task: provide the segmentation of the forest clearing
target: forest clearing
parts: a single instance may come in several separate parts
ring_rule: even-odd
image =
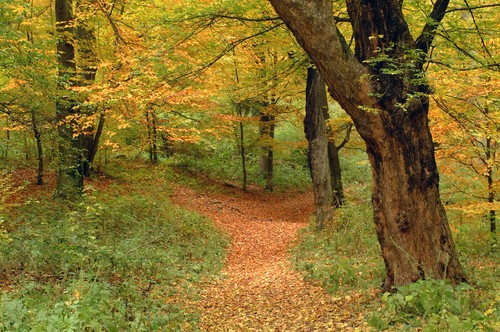
[[[497,232],[500,184],[499,169],[500,97],[500,4],[479,0],[388,0],[362,1],[256,0],[252,1],[102,0],[0,0],[0,331],[500,331],[500,276]]]

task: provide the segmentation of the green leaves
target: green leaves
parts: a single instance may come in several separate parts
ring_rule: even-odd
[[[369,325],[380,331],[394,325],[398,326],[417,327],[423,325],[424,331],[435,331],[439,330],[454,331],[469,331],[482,328],[488,331],[492,329],[494,322],[483,313],[472,307],[473,298],[472,294],[473,288],[465,283],[454,287],[447,280],[419,280],[417,282],[399,287],[395,293],[385,293],[382,298],[387,310],[383,314],[377,313],[370,316]]]
[[[64,330],[127,331],[175,330],[188,321],[194,324],[195,316],[186,312],[179,303],[193,295],[195,282],[219,269],[222,265],[226,240],[207,220],[193,213],[181,210],[165,200],[165,191],[155,192],[150,188],[158,188],[160,176],[148,170],[143,172],[136,170],[140,174],[135,181],[130,178],[124,195],[114,186],[95,195],[89,190],[80,203],[69,207],[64,203],[54,203],[50,196],[26,202],[14,213],[6,216],[11,242],[0,240],[0,270],[3,286],[12,290],[0,298],[0,331],[60,331]]]

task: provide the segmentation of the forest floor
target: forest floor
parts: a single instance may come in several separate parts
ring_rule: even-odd
[[[340,297],[326,293],[323,289],[304,281],[302,275],[294,270],[290,249],[298,237],[298,233],[301,228],[307,227],[309,218],[313,212],[313,192],[277,193],[269,193],[253,187],[246,194],[235,188],[224,188],[223,193],[201,193],[185,187],[178,187],[174,192],[172,199],[176,203],[210,218],[232,238],[226,264],[220,277],[205,284],[199,300],[191,304],[201,315],[200,329],[204,331],[364,331],[368,329],[363,312],[353,311],[363,301],[354,294]]]

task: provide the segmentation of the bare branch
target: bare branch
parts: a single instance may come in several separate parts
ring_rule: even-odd
[[[471,16],[476,30],[478,35],[480,38],[481,44],[483,48],[491,60],[495,61],[489,49],[486,45],[483,35],[477,24],[477,23],[474,12],[473,11],[466,0],[464,0],[464,2],[466,5]],[[500,69],[500,65],[497,64],[498,68],[499,69]]]
[[[494,7],[500,7],[500,3],[495,3],[497,4],[488,4],[476,6],[469,6],[466,8],[456,8],[450,9],[445,12],[446,14],[449,13],[459,11],[466,11],[482,9]]]
[[[169,80],[174,82],[182,78],[187,77],[193,75],[198,75],[204,72],[227,54],[233,50],[238,46],[246,41],[258,36],[265,34],[283,25],[285,25],[282,21],[256,33],[242,38],[230,43],[217,55],[209,61],[201,66],[201,67],[173,78]]]
[[[336,147],[338,151],[339,150],[342,149],[347,143],[349,141],[351,132],[352,130],[353,125],[352,123],[348,123],[346,127],[346,134],[344,137],[343,141]]]
[[[421,50],[427,55],[434,38],[436,34],[437,29],[440,23],[444,17],[450,0],[437,0],[434,4],[433,9],[429,17],[430,20],[426,23],[420,36],[417,38],[416,43],[417,48]]]
[[[95,1],[95,2],[98,6],[101,12],[103,13],[110,24],[114,32],[117,44],[121,42],[124,44],[127,44],[127,42],[121,35],[117,26],[112,18],[110,13],[105,7],[103,3],[99,0]]]

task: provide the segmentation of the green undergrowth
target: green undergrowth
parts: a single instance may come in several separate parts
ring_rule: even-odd
[[[417,330],[433,332],[446,331],[498,331],[500,317],[499,313],[498,298],[485,296],[481,296],[481,290],[469,284],[461,284],[453,287],[447,280],[420,280],[414,283],[399,287],[395,293],[385,293],[382,298],[383,306],[371,315],[369,319],[370,326],[377,330],[406,331],[413,331]]]
[[[223,265],[227,240],[207,219],[171,204],[168,199],[169,184],[164,169],[151,167],[130,169],[117,167],[105,187],[97,179],[91,182],[82,200],[75,204],[53,201],[49,195],[33,198],[28,191],[25,200],[16,208],[5,213],[3,223],[5,231],[0,239],[0,271],[1,277],[0,318],[0,331],[170,331],[181,330],[196,324],[197,315],[184,309],[182,301],[196,297],[198,281],[216,274]]]
[[[337,211],[335,220],[321,231],[317,232],[312,225],[302,231],[298,245],[294,247],[294,255],[297,268],[302,271],[305,279],[318,283],[331,293],[362,288],[378,287],[383,279],[383,264],[381,259],[369,208],[365,208],[352,205],[348,205]]]
[[[241,188],[243,181],[243,170],[240,152],[234,141],[223,139],[214,144],[206,145],[196,145],[187,153],[178,153],[167,161],[186,174],[194,174],[198,177],[202,176],[211,180],[221,181]],[[273,179],[273,189],[277,192],[284,192],[291,189],[305,190],[310,187],[311,180],[307,162],[307,155],[304,146],[292,140],[298,139],[286,136],[282,138],[290,140],[290,142],[278,142],[274,154]],[[260,149],[254,144],[248,144],[246,152],[247,185],[257,185],[261,187],[266,187],[266,180],[259,170]],[[284,128],[283,130],[296,131]]]
[[[373,330],[394,331],[498,331],[500,327],[500,289],[498,283],[498,251],[491,251],[488,239],[488,230],[475,220],[456,219],[455,213],[450,213],[450,223],[455,231],[455,238],[461,261],[467,274],[469,283],[454,287],[444,280],[425,280],[398,288],[394,294],[387,293],[382,296],[373,296],[375,290],[380,290],[385,274],[383,263],[372,220],[372,212],[368,193],[370,189],[360,189],[361,183],[355,183],[355,188],[350,185],[346,191],[357,195],[348,197],[347,204],[336,212],[334,220],[321,231],[316,231],[312,225],[303,230],[293,251],[296,268],[301,271],[305,279],[320,285],[335,297],[341,298],[355,293],[365,299],[357,311],[366,313],[365,318]]]

